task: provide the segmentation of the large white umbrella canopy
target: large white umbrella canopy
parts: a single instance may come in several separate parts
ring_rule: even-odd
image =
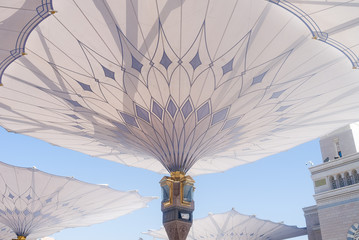
[[[201,239],[212,240],[281,240],[306,235],[308,231],[304,228],[300,228],[283,224],[260,219],[253,215],[243,215],[232,209],[227,212],[219,214],[210,214],[205,218],[194,220],[192,227],[188,235],[187,240],[197,240]],[[151,230],[145,233],[146,234],[151,236],[155,239],[168,239],[165,229],[161,228],[160,230]]]
[[[4,85],[0,90],[0,125],[8,130],[42,139],[50,143],[98,157],[162,173],[180,171],[195,175],[221,171],[277,153],[325,134],[341,126],[359,120],[359,71],[351,68],[358,66],[359,32],[357,21],[357,8],[359,1],[296,1],[230,0],[226,1],[192,0],[154,0],[148,1],[126,0],[87,1],[75,0],[52,0],[52,6],[58,12],[44,20],[33,30],[26,43],[26,55],[16,60],[6,68],[1,80]]]
[[[13,231],[18,236],[24,236],[30,239],[34,239],[47,236],[64,229],[83,226],[88,226],[97,223],[103,222],[129,213],[135,210],[146,207],[147,203],[153,199],[153,197],[141,197],[137,191],[124,192],[112,189],[107,186],[91,184],[79,181],[71,177],[62,177],[46,173],[33,168],[22,168],[0,163],[0,223],[5,225]]]

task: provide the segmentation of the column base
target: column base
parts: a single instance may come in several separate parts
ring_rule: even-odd
[[[169,240],[186,240],[188,234],[190,230],[192,223],[188,222],[184,222],[179,220],[175,220],[177,221],[173,221],[165,223],[164,222],[164,226],[168,236]]]

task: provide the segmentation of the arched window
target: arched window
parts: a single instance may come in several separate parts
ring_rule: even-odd
[[[336,189],[337,187],[336,182],[333,176],[330,176],[329,179],[332,189]]]
[[[338,174],[337,177],[339,183],[339,187],[344,187],[345,185],[344,180],[341,175],[342,174]]]
[[[344,175],[346,185],[352,185],[353,183],[352,179],[348,172],[345,172]]]
[[[359,183],[359,176],[357,170],[353,170],[352,173],[353,178],[354,182],[355,183]]]

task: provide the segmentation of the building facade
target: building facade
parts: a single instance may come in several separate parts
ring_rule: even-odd
[[[320,139],[320,144],[323,160],[322,164],[309,168],[314,185],[315,194],[314,197],[317,205],[309,207],[303,209],[306,220],[309,240],[359,240],[359,123],[354,123],[329,134]]]

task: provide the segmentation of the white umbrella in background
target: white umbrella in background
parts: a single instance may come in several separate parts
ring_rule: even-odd
[[[136,191],[124,192],[112,189],[106,186],[86,183],[75,179],[71,177],[62,177],[46,173],[33,168],[22,168],[0,163],[0,223],[3,224],[13,231],[19,237],[27,237],[34,239],[47,236],[64,229],[83,226],[88,226],[96,223],[100,223],[129,213],[135,210],[146,207],[146,204],[154,198],[152,197],[142,197]]]
[[[295,226],[289,226],[282,223],[277,223],[270,221],[260,219],[253,215],[243,215],[232,209],[227,212],[219,214],[209,214],[208,217],[194,220],[192,227],[188,235],[187,240],[197,240],[201,239],[212,240],[280,240],[306,235],[307,233],[306,228],[299,228]],[[155,239],[168,239],[165,229],[161,228],[160,230],[150,230],[144,234],[150,235]]]

